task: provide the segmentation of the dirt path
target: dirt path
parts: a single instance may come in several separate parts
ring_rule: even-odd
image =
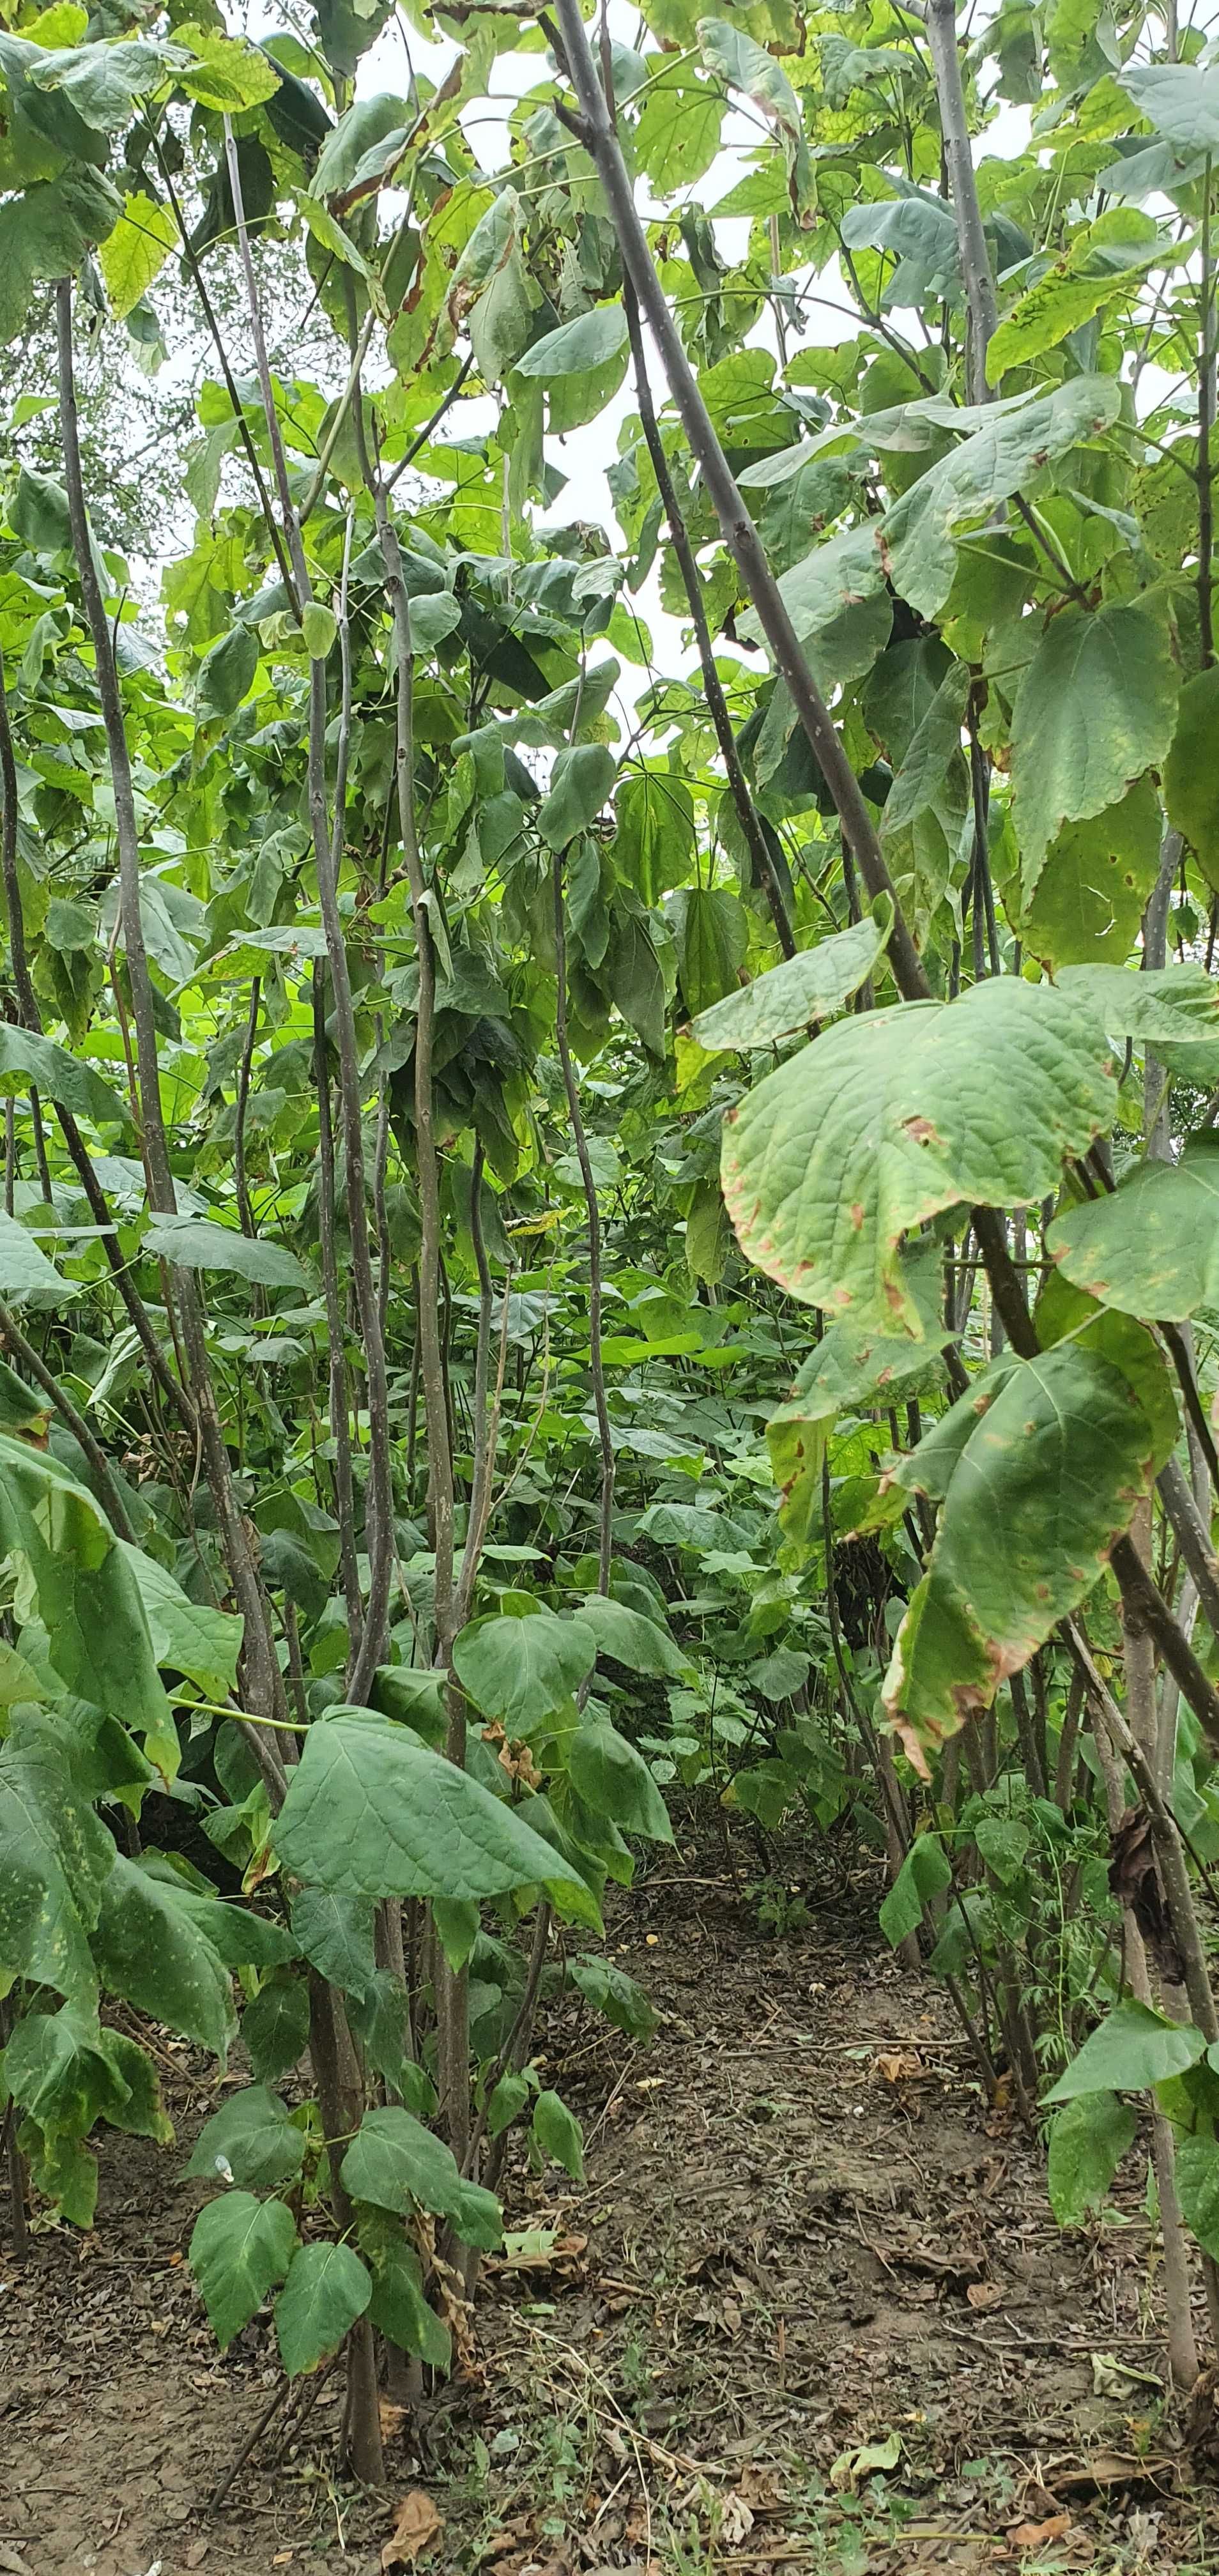
[[[638,2049],[575,2007],[549,2028],[549,2074],[585,2119],[589,2176],[580,2190],[514,2174],[508,2219],[517,2237],[478,2312],[475,2372],[437,2397],[419,2434],[398,2426],[390,2439],[391,2503],[422,2486],[445,2519],[445,2535],[423,2568],[544,2576],[628,2569],[636,2576],[754,2576],[789,2566],[831,2576],[934,2569],[1219,2571],[1219,2491],[1166,2419],[1143,2164],[1131,2157],[1120,2224],[1064,2240],[1050,2221],[1040,2168],[1015,2128],[986,2117],[943,2000],[895,1967],[874,1931],[874,1889],[854,1886],[778,1940],[761,1931],[748,1901],[695,1857],[671,1856],[624,1910],[620,1962],[647,1983],[665,2018],[653,2043]],[[265,2318],[218,2359],[181,2258],[199,2195],[178,2179],[185,2156],[117,2138],[105,2148],[97,2236],[43,2235],[24,2277],[0,2269],[0,2571],[139,2576],[376,2568],[393,2510],[333,2486],[334,2381],[296,2433],[274,2427],[216,2515],[206,2499],[276,2389]],[[209,2099],[184,2050],[167,2082],[185,2141]]]

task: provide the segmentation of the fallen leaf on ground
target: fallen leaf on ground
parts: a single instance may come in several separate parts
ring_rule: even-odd
[[[443,2520],[432,2500],[422,2489],[409,2491],[399,2506],[393,2532],[381,2550],[381,2570],[401,2566],[412,2567],[424,2551],[432,2547],[443,2531]]]
[[[1065,2536],[1071,2526],[1071,2516],[1064,2511],[1039,2523],[1023,2522],[1009,2533],[1010,2544],[1021,2551],[1038,2549]]]
[[[889,2471],[896,2467],[901,2456],[902,2444],[900,2435],[894,2432],[878,2442],[867,2443],[845,2451],[832,2463],[829,2482],[836,2492],[855,2491],[861,2479],[873,2473]]]
[[[753,2529],[754,2517],[752,2510],[739,2493],[731,2493],[724,2499],[719,2536],[728,2548],[737,2548]]]
[[[999,2305],[1005,2294],[1002,2285],[974,2282],[966,2286],[966,2296],[968,2304],[975,2310],[984,2310]]]

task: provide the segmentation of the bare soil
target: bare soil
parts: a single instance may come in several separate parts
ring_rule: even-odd
[[[1219,2572],[1214,2399],[1204,2387],[1190,2412],[1166,2394],[1155,2237],[1145,2209],[1145,2160],[1131,2153],[1116,2220],[1064,2238],[1051,2222],[1039,2154],[1008,2116],[986,2112],[946,2002],[891,1959],[875,1931],[876,1888],[865,1868],[777,1938],[762,1929],[744,1888],[699,1850],[670,1854],[620,1908],[614,1955],[647,1985],[663,2017],[654,2041],[639,2048],[573,2004],[547,2024],[547,2072],[586,2124],[587,2181],[509,2170],[509,2253],[491,2266],[476,2311],[472,2365],[411,2421],[386,2408],[389,2495],[370,2498],[333,2477],[339,2374],[307,2384],[274,2419],[217,2511],[208,2500],[277,2391],[279,2372],[265,2315],[219,2358],[182,2257],[201,2193],[181,2178],[190,2139],[215,2097],[193,2054],[156,2033],[180,2144],[172,2151],[103,2132],[97,2229],[41,2231],[26,2267],[0,2260],[0,2570],[15,2576],[175,2576],[376,2569],[405,2495],[420,2489],[444,2523],[418,2567],[503,2576],[761,2576],[788,2567],[827,2576],[954,2570]]]

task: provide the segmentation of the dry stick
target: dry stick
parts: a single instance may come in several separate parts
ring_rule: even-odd
[[[448,1675],[446,1753],[459,1768],[466,1766],[466,1700],[452,1669],[452,1652],[460,1606],[454,1587],[454,1485],[453,1452],[441,1325],[441,1223],[433,1090],[433,1051],[436,973],[430,916],[414,813],[413,649],[409,606],[399,546],[383,487],[377,482],[374,497],[395,638],[397,673],[395,764],[400,832],[419,961],[419,982],[414,1061],[415,1138],[421,1233],[417,1305],[417,1332],[428,1448],[428,1504],[435,1563],[434,1657]],[[468,1972],[441,1964],[437,1973],[437,2038],[440,2105],[448,2143],[459,2164],[464,2164],[470,2137]]]
[[[118,1537],[131,1544],[134,1537],[120,1493],[114,1481],[110,1465],[87,1423],[26,1338],[7,1305],[0,1300],[0,1343],[12,1353],[50,1402],[86,1456],[99,1489],[99,1500]]]
[[[659,278],[634,201],[633,188],[597,74],[577,0],[556,0],[562,48],[581,110],[577,131],[597,170],[626,271],[654,339],[695,460],[701,471],[727,546],[758,614],[763,633],[837,808],[842,828],[871,897],[884,894],[895,904],[888,951],[899,987],[907,999],[928,997],[930,989],[908,929],[895,901],[893,885],[874,825],[843,744],[802,651],[761,541],[735,480],[692,371]]]
[[[253,1055],[256,1041],[261,997],[261,978],[256,974],[252,980],[246,1034],[239,1068],[235,1107],[234,1150],[235,1184],[241,1230],[249,1238],[255,1238],[256,1230],[248,1189],[245,1154],[245,1125],[248,1107]]]
[[[1201,657],[1203,668],[1209,668],[1214,658],[1212,584],[1213,540],[1213,467],[1211,449],[1216,403],[1216,356],[1214,342],[1214,282],[1211,249],[1212,158],[1208,153],[1205,167],[1202,223],[1200,303],[1201,343],[1199,374],[1198,487],[1199,503],[1198,592]]]
[[[1165,2298],[1170,2368],[1178,2386],[1192,2387],[1198,2372],[1198,2352],[1191,2318],[1189,2260],[1176,2180],[1173,2130],[1159,2103],[1152,2100],[1152,2148],[1160,2206],[1165,2282]],[[1122,1620],[1125,1643],[1126,1716],[1131,1742],[1137,1745],[1148,1771],[1154,1767],[1157,1726],[1155,1643],[1144,1621],[1128,1600],[1122,1599]],[[1150,2007],[1154,1999],[1150,1968],[1133,1904],[1124,1904],[1126,1955],[1131,1984],[1137,2000]],[[1151,1550],[1151,1507],[1149,1503],[1139,1505],[1129,1542],[1146,1565]],[[1119,1780],[1115,1790],[1107,1776],[1110,1833],[1121,1827],[1125,1800]],[[1102,1749],[1101,1733],[1097,1731],[1098,1752]]]
[[[56,284],[60,419],[73,548],[92,641],[113,791],[119,860],[120,913],[137,1041],[142,1135],[153,1210],[175,1213],[176,1198],[160,1093],[156,1022],[141,919],[139,845],[129,756],[114,647],[96,572],[82,480],[72,349],[72,281],[66,277]],[[234,1590],[245,1622],[244,1649],[249,1694],[256,1712],[286,1716],[288,1708],[274,1648],[269,1604],[258,1574],[252,1537],[240,1514],[210,1371],[202,1309],[193,1276],[184,1271],[176,1294],[190,1364],[196,1423]],[[285,1776],[275,1744],[259,1745],[257,1757],[268,1781]]]
[[[764,892],[784,957],[795,954],[795,942],[774,860],[743,769],[721,680],[717,671],[697,565],[658,426],[650,389],[637,297],[628,275],[622,286],[641,422],[688,601],[707,703],[723,760],[732,800],[759,884]]]
[[[361,1637],[349,1667],[346,1684],[349,1698],[362,1705],[384,1652],[392,1562],[393,1508],[387,1373],[368,1239],[359,1060],[352,993],[338,897],[338,865],[342,846],[343,808],[336,797],[333,838],[327,816],[325,776],[327,697],[324,661],[311,658],[307,769],[308,803],[320,902],[332,984],[352,1268],[367,1377],[369,1428],[368,1510],[373,1539],[369,1592]],[[258,376],[281,513],[301,609],[313,596],[298,515],[293,505],[275,403],[231,120],[224,118],[228,170]],[[350,732],[350,694],[347,686],[340,732],[340,763],[345,776],[346,740]]]
[[[927,0],[925,19],[939,105],[942,137],[959,247],[969,321],[967,382],[970,402],[983,404],[992,398],[986,374],[987,348],[997,326],[997,302],[985,238],[973,164],[957,36],[955,0]]]
[[[602,1352],[602,1305],[601,1228],[595,1185],[570,1048],[568,1028],[566,948],[562,853],[555,853],[552,876],[557,979],[556,1030],[565,1091],[585,1197],[588,1225],[590,1366],[601,1456],[598,1575],[598,1591],[608,1594],[612,1546],[612,1523],[615,1469]]]
[[[325,1016],[324,966],[319,958],[314,965],[312,983],[314,1069],[319,1115],[318,1172],[319,1240],[329,1347],[329,1414],[335,1451],[334,1468],[335,1500],[339,1524],[341,1573],[350,1641],[357,1645],[363,1630],[363,1603],[356,1556],[348,1374],[337,1256],[335,1156]]]

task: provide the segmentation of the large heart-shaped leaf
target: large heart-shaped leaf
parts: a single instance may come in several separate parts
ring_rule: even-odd
[[[1112,806],[1132,782],[1166,755],[1173,738],[1180,681],[1166,619],[1141,600],[1128,600],[1093,611],[1069,608],[1048,620],[1034,654],[1024,670],[1013,708],[1011,762],[1013,811],[1027,885],[1031,891],[1044,853],[1064,823],[1096,816]]]
[[[502,1801],[402,1727],[362,1710],[346,1710],[311,1728],[271,1837],[283,1865],[300,1877],[341,1895],[482,1899],[522,1886],[544,1884],[560,1909],[584,1921],[600,1920],[584,1879]]]
[[[912,1595],[899,1630],[884,1687],[885,1707],[920,1770],[926,1753],[956,1732],[975,1711],[990,1706],[1001,1683],[1025,1664],[1061,1618],[1079,1605],[1100,1578],[1112,1543],[1125,1531],[1164,1457],[1163,1441],[1132,1380],[1094,1351],[1064,1342],[1033,1361],[1004,1357],[991,1366],[892,1474],[893,1484],[943,1502],[928,1571]]]
[[[462,1632],[454,1647],[454,1667],[464,1689],[487,1717],[501,1722],[510,1735],[523,1736],[565,1704],[592,1671],[596,1644],[582,1621],[561,1618],[540,1606],[524,1617],[491,1615],[472,1623]]]
[[[306,1276],[299,1261],[287,1248],[264,1237],[246,1237],[235,1228],[208,1219],[168,1216],[155,1219],[145,1233],[143,1249],[176,1265],[222,1271],[271,1288],[306,1288]]]
[[[1044,2099],[1054,2105],[1093,2093],[1142,2091],[1185,2071],[1203,2056],[1207,2045],[1203,2034],[1191,2026],[1174,2023],[1140,2002],[1131,1999],[1117,2006],[1090,2036],[1071,2064]]]
[[[202,2127],[186,2172],[192,2178],[213,2182],[218,2179],[268,2190],[295,2180],[303,2162],[305,2139],[303,2130],[294,2125],[281,2098],[263,2085],[252,2085],[235,2094]]]
[[[1112,1121],[1117,1100],[1114,1070],[1098,1023],[1052,987],[1034,988],[1015,978],[980,983],[952,1005],[916,1004],[844,1019],[761,1083],[726,1120],[722,1157],[724,1197],[744,1252],[801,1301],[846,1315],[861,1325],[922,1333],[919,1311],[901,1277],[898,1250],[905,1234],[941,1210],[963,1202],[997,1207],[1030,1204],[1057,1188],[1064,1154],[1081,1154]]]
[[[1030,402],[990,407],[980,426],[903,493],[887,512],[883,532],[891,577],[898,594],[928,618],[934,618],[951,590],[955,570],[957,533],[1014,494],[1047,463],[1109,427],[1118,414],[1121,393],[1115,379],[1098,375],[1070,378],[1051,393]]]
[[[160,2021],[223,2057],[236,2028],[230,1971],[195,1915],[179,1903],[174,1887],[118,1852],[103,1889],[93,1949],[107,1987]]]

